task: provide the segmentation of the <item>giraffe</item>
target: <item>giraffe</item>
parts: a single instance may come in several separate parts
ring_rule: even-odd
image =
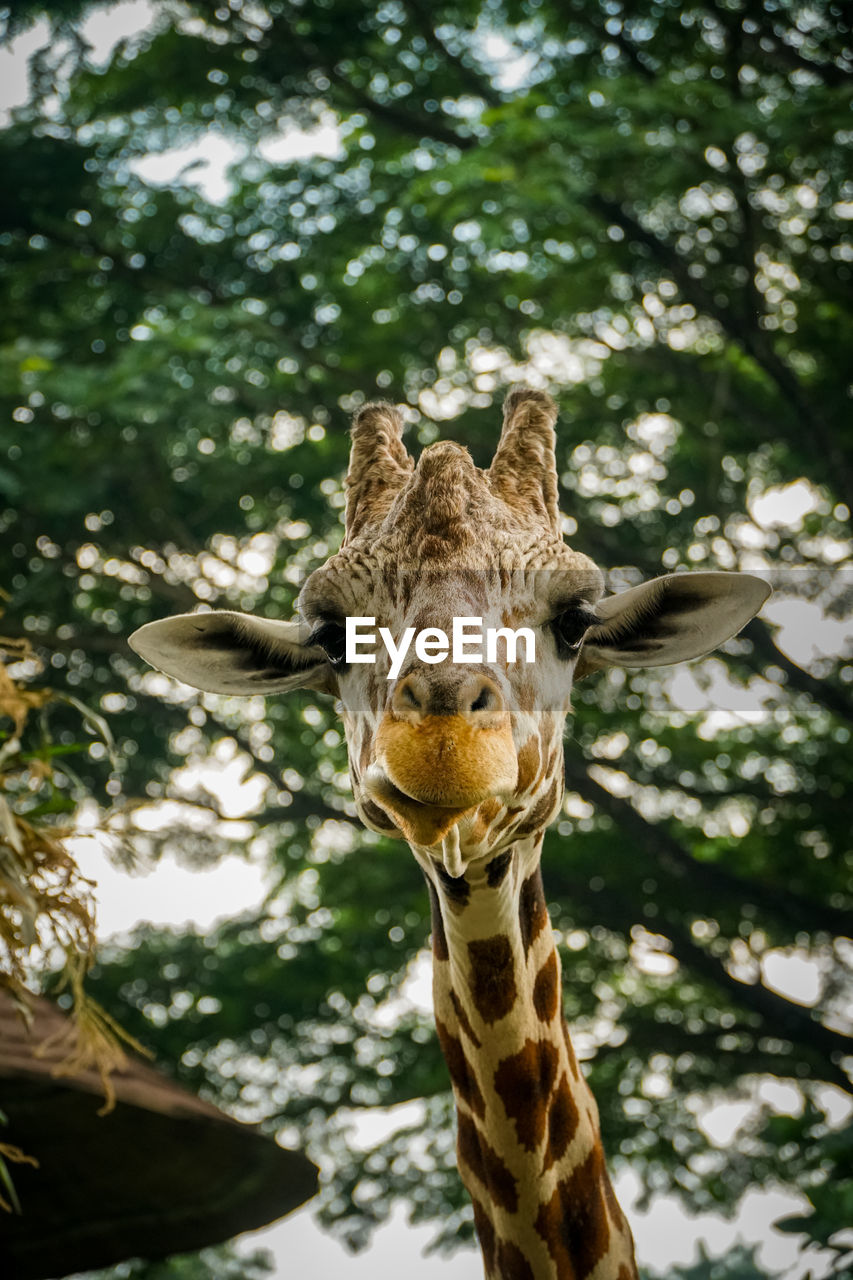
[[[489,470],[478,470],[466,449],[446,441],[427,446],[415,465],[402,441],[403,418],[389,403],[368,403],[355,415],[346,491],[345,535],[341,549],[303,583],[296,620],[282,621],[212,610],[153,622],[134,633],[129,643],[148,663],[202,690],[225,694],[282,693],[297,687],[325,691],[340,700],[356,809],[367,828],[407,841],[425,876],[431,905],[435,1021],[456,1104],[458,1169],[470,1196],[487,1280],[637,1280],[632,1234],[613,1192],[604,1157],[597,1107],[574,1053],[561,1002],[561,968],[543,892],[540,858],[545,829],[562,807],[563,735],[573,680],[610,665],[642,667],[674,663],[706,654],[741,628],[770,594],[766,583],[747,574],[706,572],[666,575],[612,596],[604,595],[604,576],[592,560],[564,543],[558,506],[554,402],[543,392],[520,388],[507,395],[501,437]],[[508,639],[500,658],[482,663],[438,661],[437,646],[408,650],[396,678],[389,678],[389,657],[377,649],[373,661],[347,661],[346,619],[374,619],[397,638],[413,627],[429,640],[457,619],[477,617],[497,628],[530,627],[537,641],[534,661],[512,663]]]

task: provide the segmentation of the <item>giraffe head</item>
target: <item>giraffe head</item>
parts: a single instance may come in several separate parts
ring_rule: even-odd
[[[281,693],[300,686],[328,692],[340,699],[358,814],[370,828],[406,839],[417,853],[443,862],[448,874],[458,877],[469,861],[497,854],[519,839],[543,832],[562,800],[562,734],[573,680],[604,666],[659,666],[704,655],[740,629],[770,594],[765,582],[745,574],[707,572],[665,576],[611,597],[603,596],[603,577],[595,563],[563,542],[558,506],[553,402],[543,393],[521,390],[509,394],[498,448],[488,471],[478,470],[465,449],[452,443],[433,443],[414,464],[402,442],[403,419],[390,404],[368,404],[356,415],[347,484],[346,535],[341,549],[306,580],[298,601],[300,620],[284,622],[230,612],[205,612],[149,623],[134,634],[130,644],[152,665],[202,690],[227,694]],[[478,619],[495,640],[479,662],[452,660],[439,636],[453,636],[454,619]],[[394,645],[396,662],[384,644],[346,656],[346,619],[372,619]],[[507,633],[522,630],[517,653]]]

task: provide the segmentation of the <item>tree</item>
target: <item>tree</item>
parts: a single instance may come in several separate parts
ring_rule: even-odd
[[[6,304],[0,322],[0,392],[12,426],[3,429],[1,578],[14,597],[6,620],[42,647],[58,684],[101,704],[122,755],[107,796],[178,797],[178,822],[166,837],[133,833],[137,856],[215,857],[233,844],[209,793],[181,793],[175,768],[231,750],[268,783],[249,841],[280,867],[280,888],[257,914],[207,935],[142,930],[129,951],[107,946],[92,985],[96,997],[185,1080],[231,1105],[251,1103],[270,1127],[290,1126],[335,1168],[321,1214],[358,1245],[400,1196],[449,1243],[471,1225],[453,1165],[447,1080],[428,1020],[412,1011],[386,1017],[428,933],[425,901],[413,864],[354,823],[334,708],[309,695],[259,705],[193,695],[138,667],[124,637],[147,619],[208,602],[288,616],[302,575],[336,544],[349,410],[378,392],[408,404],[413,441],[434,439],[435,423],[487,462],[502,388],[521,377],[545,384],[560,397],[564,502],[571,541],[609,569],[613,588],[677,567],[763,568],[802,620],[847,618],[851,458],[844,376],[850,344],[849,17],[842,5],[742,0],[628,5],[497,0],[489,5],[396,0],[210,5],[162,2],[152,29],[99,68],[89,66],[76,25],[88,6],[15,5],[17,27],[47,10],[58,38],[38,60],[32,101],[0,136],[6,180],[0,202]],[[693,671],[692,706],[667,672],[593,678],[577,688],[566,815],[546,842],[545,873],[556,924],[564,933],[567,1017],[587,1032],[589,1067],[612,1159],[631,1163],[649,1192],[676,1191],[691,1207],[732,1209],[745,1187],[783,1177],[813,1204],[798,1229],[824,1243],[849,1219],[851,1139],[832,1117],[850,1090],[848,765],[853,675],[842,642],[810,659],[762,620]],[[188,183],[154,185],[140,177],[138,161],[210,130],[238,143],[228,199],[211,204]],[[422,1120],[364,1154],[347,1147],[345,1109],[424,1099]],[[751,1120],[727,1150],[711,1143],[696,1114],[719,1096],[753,1098]],[[820,976],[816,998],[785,996],[769,978],[774,956],[807,956]],[[281,128],[314,129],[328,121],[336,132],[333,153],[276,159]],[[720,712],[726,697],[749,714]]]

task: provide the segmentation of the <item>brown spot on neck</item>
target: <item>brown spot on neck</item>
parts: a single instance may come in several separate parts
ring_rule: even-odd
[[[486,877],[488,885],[492,888],[498,887],[502,882],[511,864],[513,856],[513,850],[511,848],[494,857],[488,864],[486,868]]]
[[[477,1199],[472,1196],[474,1220],[487,1275],[491,1275],[494,1269],[496,1250],[496,1237],[494,1228],[486,1211]]]
[[[437,1016],[435,1020],[438,1037],[453,1085],[458,1095],[470,1108],[475,1114],[481,1117],[485,1114],[485,1103],[476,1076],[467,1059],[460,1039],[452,1034]]]
[[[460,1112],[458,1116],[458,1153],[460,1165],[472,1174],[487,1190],[493,1202],[512,1213],[517,1212],[518,1206],[517,1180],[498,1153],[492,1148],[484,1136],[479,1132],[475,1123],[467,1114]]]
[[[587,1158],[567,1177],[559,1181],[550,1200],[541,1205],[534,1225],[555,1262],[557,1275],[571,1276],[575,1280],[586,1280],[607,1252],[610,1240],[610,1231],[603,1180],[604,1167],[601,1143],[597,1140]]]
[[[502,1280],[537,1280],[531,1265],[517,1245],[510,1241],[500,1240],[497,1245],[497,1276]]]
[[[563,1157],[577,1129],[579,1121],[579,1112],[570,1088],[565,1072],[562,1076],[552,1099],[548,1114],[548,1144],[545,1163],[546,1169]]]
[[[558,1052],[550,1042],[528,1039],[519,1052],[502,1059],[494,1073],[494,1087],[508,1116],[514,1123],[519,1143],[529,1151],[535,1151],[544,1138],[548,1103],[557,1072]]]
[[[481,1042],[479,1038],[476,1034],[471,1024],[466,1011],[455,991],[451,989],[450,994],[450,1000],[459,1023],[459,1026],[471,1042],[472,1046],[478,1050],[481,1046]]]
[[[548,917],[540,871],[538,867],[535,872],[523,882],[519,898],[519,922],[526,956],[530,947],[547,923]]]
[[[539,1019],[544,1022],[549,1022],[555,1017],[559,1002],[559,972],[556,951],[552,951],[548,958],[540,969],[534,982],[533,993],[533,1000],[534,1008]]]
[[[468,942],[468,953],[470,965],[470,986],[472,999],[477,1012],[484,1022],[490,1024],[507,1015],[514,1006],[518,995],[511,945],[506,935],[496,935],[490,938]]]
[[[443,894],[453,902],[463,906],[468,902],[470,894],[470,885],[464,875],[455,878],[449,874],[441,862],[433,857],[432,864]]]

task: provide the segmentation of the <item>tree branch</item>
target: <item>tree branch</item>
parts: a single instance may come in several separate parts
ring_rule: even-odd
[[[826,904],[805,900],[801,894],[793,895],[756,880],[739,877],[714,863],[701,861],[692,857],[662,824],[651,823],[627,800],[614,795],[582,768],[566,763],[566,778],[568,785],[585,799],[610,816],[630,837],[633,842],[651,856],[666,874],[690,880],[692,885],[706,886],[738,903],[749,902],[761,907],[771,915],[793,924],[800,930],[804,928],[836,935],[850,933],[850,912]],[[805,911],[812,912],[812,922],[804,920]]]
[[[598,193],[586,197],[588,206],[609,222],[619,225],[634,242],[643,246],[673,277],[685,296],[700,310],[717,321],[721,327],[766,374],[773,381],[785,402],[791,405],[799,420],[799,429],[806,428],[818,443],[841,485],[848,492],[853,491],[853,474],[833,432],[828,428],[823,415],[813,410],[794,371],[776,353],[763,334],[740,317],[728,306],[721,304],[689,271],[689,264],[672,245],[648,229],[620,203]]]
[[[806,71],[816,76],[825,84],[835,88],[848,84],[853,76],[853,71],[844,68],[833,62],[816,62],[808,58],[775,34],[771,35],[766,31],[762,31],[760,35],[743,32],[742,37],[743,48],[760,67],[767,68],[768,62],[774,59],[790,71]]]
[[[346,76],[337,63],[333,64],[324,59],[319,48],[301,35],[297,29],[297,15],[283,14],[282,20],[286,27],[289,40],[298,50],[306,66],[315,67],[340,88],[344,95],[349,97],[354,105],[383,120],[399,132],[414,140],[424,137],[431,138],[465,150],[475,144],[476,139],[461,137],[436,119],[414,114],[391,104],[379,102]]]
[[[849,723],[853,723],[853,703],[842,690],[829,682],[811,675],[778,648],[768,625],[756,617],[747,626],[741,634],[753,644],[755,649],[765,661],[779,667],[786,673],[789,685],[808,695],[817,703],[824,706],[834,714]]]
[[[597,10],[595,6],[590,6],[589,10],[584,16],[589,23],[597,39],[616,45],[634,69],[648,81],[653,82],[657,80],[657,73],[641,58],[639,48],[625,35],[624,22],[619,31],[611,32],[601,23],[596,20],[597,14],[602,10]]]
[[[413,23],[440,58],[453,67],[462,82],[474,96],[480,97],[491,106],[499,106],[503,100],[487,77],[456,54],[440,39],[436,32],[431,11],[419,0],[404,0],[404,6],[414,19]]]
[[[672,918],[667,918],[665,922],[655,926],[669,938],[676,958],[724,990],[737,1002],[753,1010],[762,1019],[767,1034],[792,1041],[808,1049],[818,1048],[827,1056],[826,1068],[822,1073],[823,1078],[853,1096],[853,1083],[837,1062],[839,1055],[849,1056],[853,1051],[853,1038],[826,1026],[811,1015],[810,1011],[789,1001],[773,992],[761,983],[745,983],[731,975],[717,958],[697,943],[683,927]]]
[[[697,943],[676,917],[655,917],[648,927],[668,939],[672,956],[686,969],[713,988],[725,990],[737,1010],[738,1020],[730,1027],[705,1027],[694,1035],[680,1025],[671,1027],[665,1032],[687,1049],[696,1044],[701,1052],[721,1052],[718,1039],[726,1033],[752,1036],[754,1049],[743,1047],[732,1050],[741,1059],[741,1071],[775,1073],[782,1062],[790,1075],[796,1075],[798,1066],[805,1062],[810,1066],[813,1077],[832,1083],[846,1092],[853,1093],[853,1085],[834,1057],[851,1054],[853,1040],[815,1021],[807,1010],[791,1003],[762,985],[745,983],[729,974],[720,959]],[[608,920],[613,927],[627,932],[637,920],[637,903],[620,893],[618,883],[607,890]],[[582,901],[587,913],[598,919],[601,909],[585,884],[563,886],[562,891],[569,900]],[[645,1023],[629,1018],[625,1024],[641,1052],[649,1043],[649,1030]],[[762,1037],[788,1041],[789,1046],[761,1048]],[[566,971],[570,974],[570,960],[566,958]],[[658,1045],[664,1031],[658,1031]]]

